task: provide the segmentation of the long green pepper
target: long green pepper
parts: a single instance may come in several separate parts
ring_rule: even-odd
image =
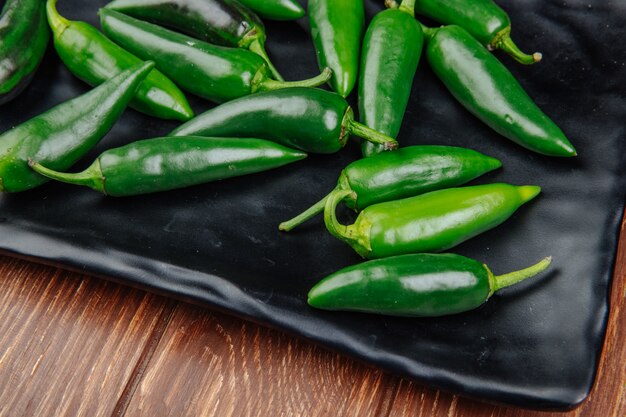
[[[42,0],[7,0],[2,10],[0,18],[0,105],[8,102],[17,96],[29,83],[43,58],[49,39],[49,33],[44,6]]]
[[[383,145],[386,150],[397,149],[396,140],[371,129],[355,120],[352,109],[346,100],[338,94],[315,88],[290,88],[274,91],[262,92],[230,101],[205,112],[171,132],[168,136],[182,136],[197,135],[201,136],[254,137],[275,141],[289,147],[300,149],[312,153],[333,153],[342,149],[351,134]]]
[[[485,46],[491,50],[499,49],[506,53],[522,64],[533,64],[540,61],[542,57],[541,53],[536,52],[531,55],[523,53],[511,39],[511,22],[507,13],[492,0],[417,0],[414,11],[445,25],[457,25],[462,27]]]
[[[311,30],[311,34],[317,53],[317,57],[320,70],[327,67],[332,69],[333,75],[329,83],[332,89],[345,98],[349,95],[357,81],[362,38],[364,32],[365,20],[363,0],[309,0],[308,5],[308,14]]]
[[[335,192],[351,191],[343,201],[350,208],[359,211],[373,204],[405,198],[445,188],[459,186],[501,166],[501,161],[472,150],[458,147],[422,145],[401,148],[393,152],[385,152],[352,162],[341,172],[337,185],[334,190],[301,214],[279,225],[280,230],[289,231],[323,211],[327,201]]]
[[[326,202],[324,217],[327,228],[331,234],[350,245],[361,256],[368,259],[420,252],[436,252],[446,250],[499,225],[513,215],[518,208],[538,195],[542,189],[536,186],[515,186],[507,184],[497,183],[492,184],[440,190],[414,197],[371,205],[363,210],[352,225],[346,226],[337,221],[335,211],[339,203],[354,192],[349,190],[334,192]]]
[[[122,47],[141,58],[155,61],[158,68],[185,90],[204,98],[220,103],[261,91],[266,91],[283,88],[302,87],[313,87],[325,83],[331,77],[331,72],[328,68],[322,74],[308,80],[286,82],[271,79],[271,73],[265,60],[256,54],[245,49],[216,46],[135,18],[107,9],[101,9],[99,13],[102,28],[105,34]]]
[[[67,169],[83,156],[111,129],[135,94],[138,87],[154,67],[154,62],[147,62],[126,70],[85,94],[63,103],[43,113],[0,135],[0,191],[7,192],[25,191],[45,183],[48,179],[31,170],[28,165],[29,159],[35,159],[54,169],[61,170]]]
[[[145,194],[181,188],[273,169],[305,158],[306,154],[268,141],[257,139],[235,138],[180,137],[175,139],[168,137],[137,141],[121,147],[107,150],[100,155],[87,169],[79,173],[69,173],[59,172],[48,168],[34,160],[29,161],[29,165],[37,172],[49,178],[71,184],[87,186],[106,195],[119,197]]]
[[[455,314],[472,310],[482,305],[496,292],[539,274],[551,265],[551,257],[546,258],[536,264],[525,269],[495,276],[486,265],[472,259],[454,254],[409,254],[365,262],[345,268],[323,279],[308,292],[308,303],[313,307],[326,310],[354,311],[395,316],[416,317],[435,317]]]
[[[565,157],[577,156],[576,150],[560,129],[533,101],[506,67],[464,29],[458,26],[446,26],[434,29],[424,29],[427,38],[426,55],[431,68],[448,89],[464,107],[497,132],[522,146],[535,152],[550,156]]]
[[[414,18],[414,8],[415,0],[404,0],[399,8],[385,10],[377,14],[371,22],[365,34],[361,56],[358,103],[360,117],[364,124],[391,137],[397,137],[401,126],[408,102],[414,77],[420,60],[424,38],[420,25]],[[362,142],[362,152],[365,157],[381,152],[381,148],[368,142]]]
[[[94,27],[84,22],[67,20],[59,14],[56,8],[56,0],[47,0],[47,13],[49,22],[54,34],[54,46],[59,56],[66,66],[75,76],[93,86],[99,85],[122,71],[139,64],[143,61],[117,45],[107,38]],[[155,68],[142,83],[138,89],[135,97],[131,103],[131,107],[148,115],[160,118],[187,121],[193,117],[193,112],[183,92],[168,78]]]
[[[276,79],[282,81],[283,79],[271,62],[265,50],[266,33],[263,23],[252,11],[235,0],[114,0],[105,7],[125,14],[182,32],[213,44],[248,49],[264,58]]]

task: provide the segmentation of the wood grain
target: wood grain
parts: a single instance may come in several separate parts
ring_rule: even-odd
[[[153,416],[157,415],[178,416],[315,416],[327,415],[358,416],[367,415],[381,403],[384,396],[389,394],[386,390],[388,377],[382,373],[356,364],[302,341],[265,328],[223,315],[210,313],[203,309],[181,304],[177,309],[147,372],[128,409],[128,416]]]
[[[578,408],[566,413],[531,411],[482,403],[439,391],[389,375],[281,333],[225,315],[77,274],[0,256],[0,417],[39,416],[317,416],[372,416],[415,417],[462,416],[527,417],[626,416],[626,331],[622,325],[626,320],[626,233],[623,228],[612,293],[609,324],[597,382],[589,398]]]
[[[153,333],[167,300],[136,290],[48,267],[2,258],[0,265],[0,384],[0,416],[110,416],[141,358],[142,350]]]

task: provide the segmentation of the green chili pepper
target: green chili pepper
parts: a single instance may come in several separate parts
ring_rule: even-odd
[[[335,214],[336,206],[354,191],[344,190],[332,193],[326,203],[324,217],[327,228],[331,234],[347,243],[363,257],[369,259],[418,252],[437,252],[451,248],[467,240],[504,222],[522,205],[537,196],[541,189],[536,186],[516,186],[500,183],[434,191],[429,193],[414,197],[371,205],[361,212],[353,225],[346,226],[339,223]]]
[[[398,9],[388,9],[377,14],[370,23],[364,38],[361,60],[361,71],[359,79],[359,114],[363,123],[372,128],[394,138],[398,135],[409,98],[413,81],[420,59],[424,38],[420,25],[414,18],[414,0],[404,0]],[[381,148],[368,142],[362,142],[362,152],[365,157],[381,152]]]
[[[197,135],[202,136],[255,137],[275,141],[284,145],[313,153],[333,153],[339,151],[345,144],[348,138],[352,134],[383,145],[388,150],[397,148],[397,141],[367,127],[354,120],[353,111],[345,99],[337,94],[314,88],[292,88],[259,93],[227,102],[200,115],[171,132],[168,136],[182,136]]]
[[[273,169],[305,158],[306,154],[268,141],[257,139],[230,138],[182,137],[174,139],[167,137],[139,141],[103,152],[90,167],[79,173],[64,173],[51,170],[33,160],[28,163],[35,171],[49,178],[68,183],[86,186],[110,196],[131,196],[181,188]]]
[[[540,110],[505,66],[491,54],[463,28],[456,26],[447,26],[441,28],[425,30],[427,38],[426,54],[430,65],[436,74],[461,104],[481,120],[497,132],[522,146],[539,153],[551,156],[567,157],[576,156],[576,151],[558,126]]]
[[[295,20],[301,18],[305,15],[305,10],[297,1],[293,0],[239,0],[240,3],[257,13],[262,18],[273,20]]]
[[[313,307],[328,310],[356,311],[386,315],[416,317],[435,317],[455,314],[472,310],[479,307],[491,297],[495,292],[535,276],[548,268],[552,262],[550,256],[528,268],[498,276],[494,275],[486,265],[472,259],[454,254],[410,254],[371,261],[345,268],[325,278],[311,289],[308,295],[308,303]]]
[[[108,39],[94,27],[84,22],[70,21],[59,15],[56,9],[56,0],[47,0],[47,7],[48,19],[54,34],[54,45],[59,56],[69,70],[80,79],[92,86],[98,85],[122,71],[143,62],[142,60],[123,49]],[[182,91],[169,79],[155,68],[140,85],[135,97],[131,103],[131,107],[146,114],[160,118],[187,121],[193,117],[193,112]]]
[[[39,65],[44,55],[48,43],[49,35],[43,4],[41,0],[7,0],[2,10],[0,20],[0,105],[6,103],[14,98],[27,86]]]
[[[336,188],[321,200],[296,217],[279,225],[280,230],[289,231],[323,211],[327,201],[334,192],[351,191],[343,200],[346,205],[354,210],[359,211],[373,204],[405,198],[445,188],[461,185],[502,166],[499,160],[469,149],[456,147],[423,145],[401,148],[394,152],[386,152],[352,162],[341,172]]]
[[[176,30],[213,44],[248,49],[264,58],[275,78],[280,81],[284,80],[272,64],[265,50],[266,33],[263,23],[251,10],[234,0],[115,0],[104,7],[129,15],[133,17]]]
[[[0,191],[11,192],[24,191],[45,183],[47,179],[28,168],[28,159],[33,158],[54,169],[64,170],[68,168],[89,151],[112,127],[133,97],[138,87],[154,66],[154,62],[146,62],[125,71],[87,93],[61,104],[34,118],[0,135]]]
[[[533,64],[539,62],[542,58],[542,54],[538,52],[528,55],[520,50],[511,38],[511,22],[507,13],[492,0],[473,0],[469,3],[465,0],[417,0],[414,11],[445,25],[457,25],[463,28],[490,50],[500,49],[522,64]],[[387,1],[391,7],[397,7],[397,1]]]
[[[359,58],[365,22],[363,0],[308,0],[308,12],[312,38],[316,49],[318,62],[321,69],[328,67],[332,69],[333,75],[330,81],[331,88],[344,97],[348,96],[356,82],[358,74]]]
[[[264,59],[247,50],[217,46],[177,33],[153,24],[135,19],[112,10],[100,9],[101,26],[105,34],[122,47],[141,58],[155,61],[158,68],[185,90],[204,98],[217,102],[223,102],[261,91],[266,91],[283,88],[302,87],[314,87],[324,83],[332,76],[329,69],[320,75],[311,79],[295,82],[276,81],[270,78],[271,74]]]

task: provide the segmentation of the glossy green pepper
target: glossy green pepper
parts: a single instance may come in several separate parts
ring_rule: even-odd
[[[523,53],[511,39],[511,22],[507,13],[492,0],[473,0],[469,2],[465,0],[417,0],[415,7],[415,11],[436,21],[443,24],[461,26],[490,50],[500,49],[522,64],[533,64],[540,61],[542,57],[541,53],[536,52],[531,55]],[[394,1],[389,3],[398,3]]]
[[[389,150],[397,148],[397,141],[371,129],[355,121],[352,109],[344,98],[334,93],[314,88],[291,88],[258,93],[227,102],[200,115],[171,132],[168,136],[181,136],[198,135],[202,136],[255,137],[275,141],[284,145],[313,153],[334,153],[342,148],[351,134],[379,143]]]
[[[105,7],[125,14],[182,32],[213,44],[248,49],[264,58],[277,81],[283,79],[271,62],[265,50],[266,33],[263,23],[252,11],[235,0],[114,0]]]
[[[28,168],[28,159],[33,158],[54,169],[63,170],[67,169],[83,156],[111,129],[135,94],[138,87],[155,65],[152,61],[134,67],[121,73],[87,93],[57,106],[0,135],[0,191],[9,192],[24,191],[45,183],[47,179]]]
[[[308,0],[308,13],[311,30],[311,34],[317,53],[317,57],[320,69],[331,67],[333,75],[329,83],[332,89],[344,97],[348,96],[354,87],[358,76],[359,58],[365,22],[363,0]]]
[[[546,258],[531,267],[499,276],[495,276],[486,265],[466,257],[454,254],[411,254],[370,261],[345,268],[325,278],[311,289],[308,295],[308,302],[312,307],[329,310],[355,311],[396,316],[419,317],[435,317],[455,314],[472,310],[479,307],[491,297],[495,292],[537,275],[547,269],[551,263],[551,258]]]
[[[305,158],[306,154],[265,140],[244,138],[166,137],[137,141],[121,147],[107,150],[100,155],[85,171],[78,173],[62,173],[47,168],[33,160],[29,162],[31,168],[46,177],[71,184],[84,185],[110,196],[131,196],[181,188],[273,169]]]
[[[30,82],[44,55],[49,39],[49,32],[45,14],[45,9],[41,0],[7,0],[2,10],[0,20],[0,105],[8,102],[18,95]]]
[[[324,73],[312,79],[295,82],[278,81],[271,79],[271,73],[264,59],[250,51],[238,48],[216,46],[135,18],[120,13],[113,10],[100,9],[101,26],[105,34],[120,46],[141,58],[155,61],[157,68],[173,80],[186,91],[216,102],[223,102],[261,91],[266,91],[283,88],[298,87],[314,87],[324,83],[331,77],[331,72],[328,68]]]
[[[404,0],[399,8],[385,10],[377,14],[371,22],[364,37],[360,68],[358,102],[360,119],[366,125],[391,137],[397,137],[401,126],[410,95],[414,77],[418,66],[424,41],[424,36],[419,23],[414,18],[414,0]],[[362,142],[362,152],[365,157],[381,152],[381,148],[368,142]]]
[[[527,149],[549,156],[568,157],[576,156],[576,151],[559,127],[546,115],[536,105],[505,66],[466,31],[458,26],[448,26],[440,28],[425,30],[427,37],[426,55],[429,63],[433,70],[459,102],[467,109],[497,132]]]
[[[354,224],[347,226],[340,224],[336,217],[335,211],[338,204],[354,192],[349,190],[344,190],[331,194],[326,203],[324,214],[325,223],[331,234],[347,243],[364,258],[371,259],[410,253],[442,251],[451,248],[504,222],[522,205],[531,200],[540,193],[540,186],[516,186],[499,183],[492,184],[440,190],[414,197],[371,205],[360,212]]]
[[[342,171],[335,189],[321,200],[296,217],[279,225],[280,230],[289,231],[323,211],[327,201],[333,193],[347,190],[353,192],[344,198],[344,203],[355,211],[359,211],[373,204],[410,197],[437,190],[461,185],[502,166],[500,161],[472,150],[459,147],[423,145],[401,148],[396,151],[377,154],[369,158],[361,159],[351,163]]]
[[[143,62],[139,58],[112,42],[94,27],[84,22],[70,21],[59,15],[56,9],[56,0],[47,0],[47,13],[49,22],[54,34],[54,46],[59,56],[66,66],[75,76],[93,86],[99,85],[122,71]],[[140,85],[135,97],[131,103],[131,107],[146,114],[159,118],[186,121],[193,117],[193,112],[182,91],[169,79],[155,68]]]
[[[240,3],[254,11],[262,18],[273,20],[294,20],[304,17],[305,11],[303,7],[295,0],[239,0]]]

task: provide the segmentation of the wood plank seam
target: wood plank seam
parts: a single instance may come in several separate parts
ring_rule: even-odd
[[[170,322],[178,302],[174,300],[169,300],[159,314],[158,324],[154,327],[132,372],[129,376],[128,380],[111,414],[111,417],[123,417],[134,394],[141,381],[160,342]]]

